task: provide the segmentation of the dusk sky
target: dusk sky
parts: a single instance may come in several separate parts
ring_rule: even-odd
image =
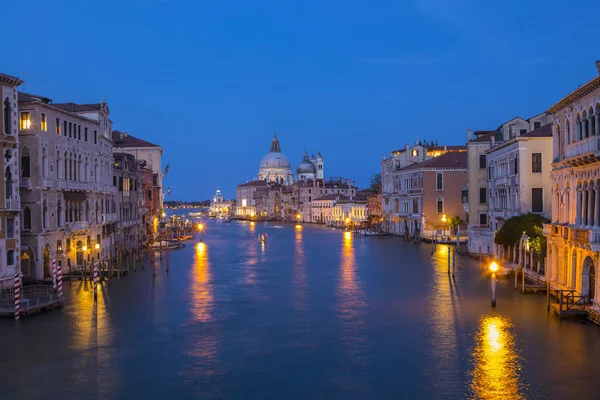
[[[198,200],[210,198],[218,185],[228,199],[235,197],[235,185],[254,178],[275,130],[295,170],[305,150],[323,153],[326,177],[343,176],[356,180],[359,186],[366,186],[370,176],[378,172],[382,155],[417,139],[438,140],[440,144],[465,144],[467,129],[494,129],[516,115],[527,118],[541,112],[598,74],[594,63],[600,56],[596,33],[600,12],[597,0],[561,1],[396,0],[360,1],[190,0],[18,1],[0,0],[3,30],[13,56],[0,60],[0,71],[27,80],[21,90],[49,97],[56,102],[94,103],[107,98],[115,128],[163,146],[163,165],[172,165],[164,183],[173,190],[164,200]]]

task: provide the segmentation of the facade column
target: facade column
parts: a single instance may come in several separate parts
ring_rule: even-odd
[[[595,220],[594,227],[600,227],[600,186],[596,182],[595,189]]]
[[[594,197],[595,191],[594,187],[590,185],[589,187],[588,185],[588,211],[587,226],[590,227],[593,225],[594,221],[594,215],[595,199]]]
[[[587,185],[584,190],[582,192],[582,200],[581,221],[581,225],[586,226],[588,221],[588,190]]]
[[[596,130],[595,135],[598,136],[600,136],[600,116],[599,109],[597,109],[596,108],[594,117],[596,120],[595,128]]]
[[[578,225],[582,224],[581,223],[581,219],[582,215],[581,216],[582,198],[582,190],[581,188],[577,188],[576,207],[575,224]]]

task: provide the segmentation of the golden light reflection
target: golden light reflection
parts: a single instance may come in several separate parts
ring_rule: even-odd
[[[252,221],[250,221],[250,229],[251,231],[255,231],[255,223]]]
[[[195,262],[191,272],[191,303],[190,307],[194,320],[200,322],[206,322],[210,320],[213,303],[213,299],[211,278],[210,265],[208,255],[208,246],[202,242],[196,244]]]
[[[430,315],[429,321],[434,335],[430,340],[427,350],[433,361],[428,371],[432,385],[441,391],[463,378],[455,366],[460,362],[459,349],[461,345],[461,339],[457,332],[461,323],[461,305],[459,293],[456,285],[447,272],[448,246],[438,245],[435,252],[431,258],[433,268],[428,297],[429,301]]]
[[[74,336],[72,342],[76,349],[87,349],[98,346],[110,345],[112,334],[111,336],[110,320],[107,314],[105,299],[107,295],[102,284],[98,284],[98,291],[97,302],[94,301],[93,292],[93,284],[88,280],[80,281],[78,286],[74,285],[72,292],[74,308],[72,315],[74,326]]]
[[[351,232],[347,231],[345,232],[344,233],[344,245],[346,245],[346,242],[351,241],[352,237],[352,236]]]
[[[304,249],[303,240],[303,235],[301,230],[297,230],[295,235],[294,250],[294,266],[293,270],[294,284],[294,300],[295,308],[300,311],[303,311],[307,309],[307,305],[306,301],[307,297],[307,281]]]
[[[475,340],[475,348],[473,352],[474,368],[472,375],[471,391],[475,399],[524,399],[524,386],[521,380],[521,367],[520,357],[515,348],[515,339],[511,330],[512,326],[508,318],[495,315],[485,315],[480,319],[478,331]]]
[[[302,225],[297,224],[295,227],[297,230],[301,230],[302,229]]]

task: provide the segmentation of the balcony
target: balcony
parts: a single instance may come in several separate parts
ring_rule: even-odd
[[[32,185],[31,178],[21,178],[20,181],[20,187],[23,188],[31,189],[32,187]]]
[[[106,223],[114,222],[118,219],[117,218],[116,214],[112,213],[107,213],[109,214],[102,214],[102,222],[103,224]]]
[[[42,185],[42,188],[47,189],[51,189],[53,186],[53,182],[50,180],[46,179],[42,179],[41,181]]]
[[[81,182],[73,182],[69,181],[67,182],[66,183],[66,189],[72,191],[82,191],[86,189],[86,184]]]
[[[68,230],[71,231],[85,230],[89,228],[89,223],[86,221],[76,221],[78,222],[68,223],[67,226]]]
[[[564,151],[564,160],[566,163],[574,166],[586,164],[597,161],[596,153],[600,150],[600,137],[596,136],[591,136],[591,137],[566,145]]]
[[[545,236],[559,238],[569,241],[582,244],[590,244],[593,251],[600,251],[600,228],[586,229],[571,227],[561,225],[545,224],[543,226],[543,233]]]
[[[66,186],[66,181],[62,180],[58,180],[56,181],[57,187],[57,189],[66,189],[67,185]]]
[[[7,210],[16,211],[20,211],[20,201],[17,199],[5,199],[5,209]]]

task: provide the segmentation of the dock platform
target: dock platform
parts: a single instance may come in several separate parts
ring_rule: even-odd
[[[21,316],[25,316],[37,314],[44,311],[63,307],[63,300],[59,298],[57,293],[53,289],[51,285],[33,285],[23,287],[20,302]],[[5,289],[0,292],[0,317],[14,317],[15,313],[14,297],[14,293],[13,289]]]

